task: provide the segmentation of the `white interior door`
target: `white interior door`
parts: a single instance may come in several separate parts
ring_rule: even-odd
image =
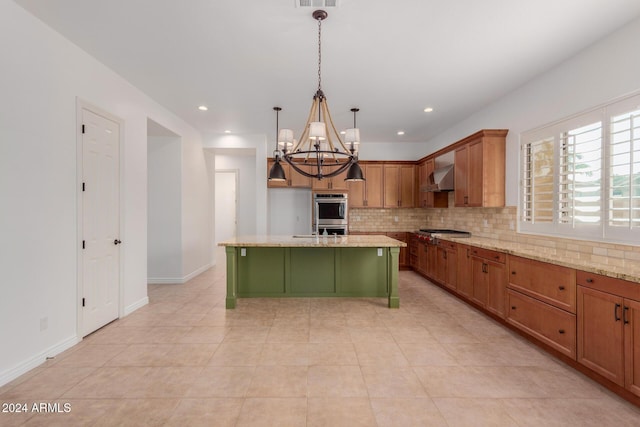
[[[119,317],[120,265],[119,253],[120,243],[119,232],[120,228],[119,187],[119,151],[120,131],[119,124],[84,108],[82,108],[82,180],[83,184],[82,199],[82,275],[81,280],[82,302],[81,332],[83,337]]]
[[[216,171],[215,176],[215,242],[216,244],[236,237],[237,229],[237,171]]]

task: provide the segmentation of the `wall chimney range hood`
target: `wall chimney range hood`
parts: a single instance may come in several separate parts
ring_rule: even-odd
[[[434,159],[434,170],[428,177],[427,184],[422,187],[420,191],[433,192],[441,192],[454,191],[454,163],[455,159],[453,150],[440,155]]]

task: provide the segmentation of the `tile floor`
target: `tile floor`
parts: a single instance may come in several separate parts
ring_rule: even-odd
[[[225,280],[223,268],[213,268],[184,285],[149,285],[150,304],[85,338],[81,343],[0,389],[0,403],[44,402],[70,404],[70,413],[0,414],[0,425],[53,426],[332,426],[640,426],[640,409],[622,400],[412,272],[400,273],[401,309],[386,309],[384,299],[242,299],[235,310],[224,309]]]

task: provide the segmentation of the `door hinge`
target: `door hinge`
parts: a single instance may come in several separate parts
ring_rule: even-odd
[[[82,243],[82,248],[85,249],[85,240],[83,240]]]
[[[82,128],[82,134],[86,133],[85,132],[85,126],[83,123]]]
[[[85,298],[82,298],[82,307],[85,307]]]

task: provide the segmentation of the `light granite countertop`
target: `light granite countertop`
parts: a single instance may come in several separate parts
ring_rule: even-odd
[[[442,240],[452,241],[458,243],[502,252],[513,255],[576,269],[619,279],[640,283],[640,264],[636,261],[631,261],[626,265],[621,267],[604,264],[596,263],[590,260],[577,260],[564,255],[562,250],[558,250],[515,242],[511,242],[481,237],[457,238],[443,234],[437,236]]]
[[[407,243],[382,235],[359,235],[335,236],[320,236],[302,235],[297,237],[289,235],[259,235],[255,236],[243,236],[219,243],[219,246],[268,247],[406,247]]]

